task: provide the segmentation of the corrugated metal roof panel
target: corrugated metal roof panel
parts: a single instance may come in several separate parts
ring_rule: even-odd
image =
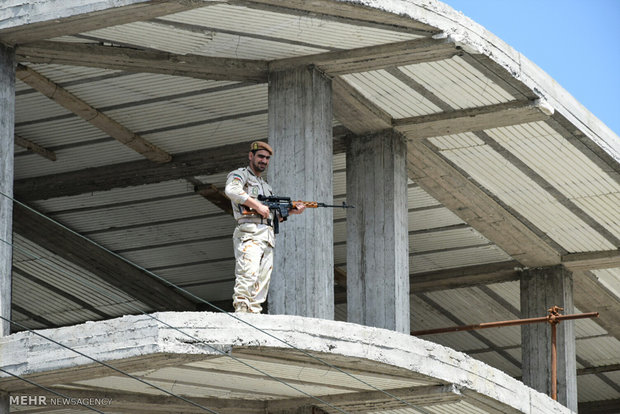
[[[342,77],[350,84],[371,101],[389,114],[394,118],[404,118],[442,112],[440,108],[399,80],[395,77],[384,70],[376,70],[367,72],[344,75]]]
[[[442,231],[423,234],[418,234],[414,235],[414,241],[410,245],[410,251],[415,253],[434,250],[448,249],[453,248],[467,246],[487,245],[491,242],[474,229],[469,227],[465,228],[449,229]]]
[[[500,87],[466,62],[459,55],[452,58],[441,61],[423,63],[401,67],[400,69],[453,108],[462,109],[501,103],[516,99]]]
[[[600,377],[596,375],[579,375],[577,378],[577,389],[579,402],[599,401],[620,398],[620,393]]]
[[[429,139],[440,148],[441,154],[461,168],[481,185],[490,191],[569,251],[590,251],[615,249],[615,247],[595,230],[586,224],[582,220],[516,167],[487,145],[479,145],[454,149],[454,143],[450,138],[438,137]]]
[[[167,98],[161,102],[166,102],[171,105],[177,101],[168,102],[170,96],[180,96],[184,94],[205,94],[212,90],[217,90],[223,88],[234,88],[234,85],[241,85],[237,82],[205,80],[186,77],[159,74],[139,73],[125,73],[115,77],[108,77],[66,86],[67,90],[76,95],[93,106],[102,110],[106,107],[111,106],[127,105],[133,102],[137,103],[158,98]]]
[[[605,288],[619,299],[620,299],[620,268],[615,268],[611,269],[607,269],[595,270],[592,271],[596,276],[598,280]]]
[[[493,367],[498,369],[507,374],[513,377],[517,377],[521,375],[521,368],[511,361],[506,358],[502,355],[497,352],[493,351],[487,352],[475,353],[470,356],[476,359]],[[520,358],[516,361],[520,362]]]
[[[577,351],[581,359],[588,361],[593,366],[600,366],[611,365],[620,363],[620,341],[614,337],[608,336],[606,337],[587,338],[581,339],[577,342]]]
[[[21,126],[20,124],[31,122],[39,119],[56,117],[61,116],[75,116],[73,113],[41,94],[37,92],[35,93],[20,95],[19,98],[15,100],[15,123],[17,127]],[[18,79],[15,83],[22,83]]]
[[[462,325],[466,325],[514,319],[518,316],[507,310],[500,304],[490,299],[487,294],[476,288],[463,288],[443,291],[430,292],[425,294],[430,298],[451,314],[456,316],[462,321]],[[485,337],[496,345],[501,347],[517,345],[521,343],[521,336],[520,327],[516,326],[488,329],[477,331],[479,335]],[[449,326],[460,325],[453,323]],[[463,312],[466,308],[468,312]]]
[[[98,143],[92,145],[68,148],[55,151],[57,159],[63,159],[63,162],[41,162],[41,157],[33,154],[20,157],[15,161],[15,178],[20,179],[72,171],[93,167],[101,166],[123,162],[144,159],[141,155],[120,143],[115,140]]]
[[[85,35],[107,40],[114,43],[131,45],[184,55],[189,54],[202,55],[214,57],[225,57],[270,60],[324,52],[328,49],[298,45],[293,45],[277,41],[265,40],[219,32],[205,31],[201,33],[194,31],[185,30],[156,22],[136,22],[127,24],[109,27],[84,33]]]
[[[299,42],[305,42],[328,48],[339,48],[346,49],[407,40],[422,37],[420,36],[402,32],[336,22],[319,16],[287,14],[254,9],[226,4],[221,4],[165,16],[162,20],[172,21],[218,29],[261,36],[279,38]]]
[[[120,188],[116,188],[106,191],[101,191],[71,196],[61,197],[44,200],[37,200],[33,204],[54,217],[56,212],[65,211],[71,211],[77,209],[93,209],[102,208],[120,203],[127,203],[138,202],[142,200],[148,201],[154,198],[163,197],[193,193],[193,185],[184,180],[174,180],[153,184]]]
[[[409,231],[413,231],[424,230],[455,225],[460,224],[464,224],[464,222],[448,209],[443,207],[439,208],[434,208],[422,210],[418,210],[410,211],[408,215]]]
[[[253,367],[285,380],[296,380],[302,377],[304,381],[311,383],[322,384],[336,388],[325,392],[329,394],[347,392],[358,390],[371,390],[373,386],[380,389],[391,389],[433,384],[436,380],[425,380],[411,376],[410,378],[395,375],[388,377],[379,373],[375,374],[368,372],[354,372],[354,378],[327,365],[322,365],[320,361],[313,360],[309,363],[305,363],[301,365],[287,361],[263,361],[255,359],[246,359],[242,357],[236,357]],[[212,370],[226,371],[232,374],[254,374],[256,371],[230,358],[213,358],[211,359],[185,364],[189,366],[199,368],[205,371],[197,371],[203,375]],[[348,388],[348,390],[338,388]]]
[[[564,194],[589,215],[602,224],[619,238],[620,236],[620,185],[610,175],[595,164],[581,151],[574,146],[567,143],[565,138],[544,122],[537,122],[489,130],[486,132],[539,174],[547,181]]]
[[[122,230],[131,225],[134,231],[140,233],[138,226],[155,226],[159,223],[174,220],[178,221],[204,215],[209,208],[213,214],[224,213],[220,210],[216,210],[212,204],[202,197],[191,192],[191,195],[177,198],[157,199],[151,201],[147,200],[143,203],[126,206],[122,205],[103,208],[86,212],[80,211],[56,214],[55,218],[82,233],[87,233],[99,230],[117,229]]]
[[[415,273],[420,273],[429,271],[446,269],[490,263],[501,262],[511,260],[510,256],[495,246],[485,246],[483,247],[476,247],[437,253],[421,254],[410,257],[410,272]]]
[[[165,149],[173,153],[190,151],[205,148],[208,142],[208,147],[213,147],[256,139],[265,139],[269,136],[267,113],[265,108],[265,113],[233,119],[210,121],[196,125],[191,122],[189,127],[180,125],[171,130],[143,134],[143,137]]]
[[[227,117],[240,117],[245,114],[267,109],[267,84],[259,84],[230,90],[220,91],[166,101],[143,104],[138,103],[134,106],[108,110],[106,114],[133,131],[139,133],[170,127]]]

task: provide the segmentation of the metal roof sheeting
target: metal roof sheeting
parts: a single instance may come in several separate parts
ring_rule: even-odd
[[[514,100],[515,98],[466,62],[459,55],[447,60],[417,64],[400,67],[401,71],[422,85],[428,90],[455,109],[462,109],[497,104]]]
[[[555,241],[570,252],[608,250],[616,248],[597,231],[588,225],[541,187],[533,180],[489,146],[472,137],[473,133],[468,133],[469,138],[475,140],[475,145],[469,146],[465,142],[462,147],[456,148],[454,137],[438,137],[428,139],[438,147],[442,155],[462,169],[481,185],[490,191],[506,204],[547,234]]]
[[[398,79],[384,70],[376,70],[367,72],[344,75],[342,77],[362,94],[388,113],[394,118],[404,118],[442,112],[440,108]]]

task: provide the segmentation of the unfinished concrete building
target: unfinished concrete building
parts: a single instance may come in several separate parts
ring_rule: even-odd
[[[13,0],[0,3],[0,312],[4,336],[0,342],[0,412],[11,412],[236,413],[570,413],[620,413],[620,139],[533,63],[479,25],[437,0]],[[227,172],[246,164],[249,141],[266,139],[276,150],[268,176],[278,194],[296,199],[353,204],[355,210],[312,210],[281,224],[267,315],[228,315],[233,282],[232,219],[222,188]],[[555,304],[566,314],[601,312],[598,318],[560,322],[557,331],[557,402],[551,399],[550,328],[547,323],[462,332],[410,335],[430,329],[545,316]]]

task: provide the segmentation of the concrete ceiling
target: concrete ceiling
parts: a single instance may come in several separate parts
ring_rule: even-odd
[[[620,139],[532,63],[483,28],[439,2],[372,2],[243,0],[227,1],[91,1],[33,3],[25,0],[0,6],[0,42],[15,46],[18,58],[15,124],[15,198],[14,219],[13,319],[30,328],[46,328],[157,310],[208,309],[203,300],[226,308],[232,291],[231,217],[222,208],[221,190],[227,172],[245,163],[247,143],[256,138],[267,139],[267,81],[269,72],[313,64],[332,78],[334,95],[334,202],[346,199],[345,143],[357,136],[393,129],[408,138],[410,264],[412,301],[411,324],[414,330],[520,318],[518,268],[561,264],[574,271],[575,303],[579,311],[601,311],[599,319],[576,321],[580,412],[620,405]],[[518,378],[520,374],[520,335],[517,327],[493,331],[439,335],[427,338],[463,351]],[[346,320],[346,215],[334,213],[336,319]],[[184,292],[169,287],[167,281],[180,286]],[[83,236],[98,244],[84,243]]]

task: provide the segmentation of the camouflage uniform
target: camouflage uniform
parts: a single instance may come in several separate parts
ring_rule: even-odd
[[[266,220],[259,216],[242,216],[239,207],[250,197],[257,198],[259,194],[266,195],[273,195],[273,191],[270,185],[260,176],[256,176],[249,166],[232,171],[228,176],[225,191],[227,196],[231,199],[234,216],[238,223],[233,235],[234,252],[236,260],[235,273],[236,278],[233,297],[233,305],[238,312],[244,303],[251,313],[260,313],[268,292],[273,263],[273,249],[275,245],[275,238],[272,226],[267,225]]]

